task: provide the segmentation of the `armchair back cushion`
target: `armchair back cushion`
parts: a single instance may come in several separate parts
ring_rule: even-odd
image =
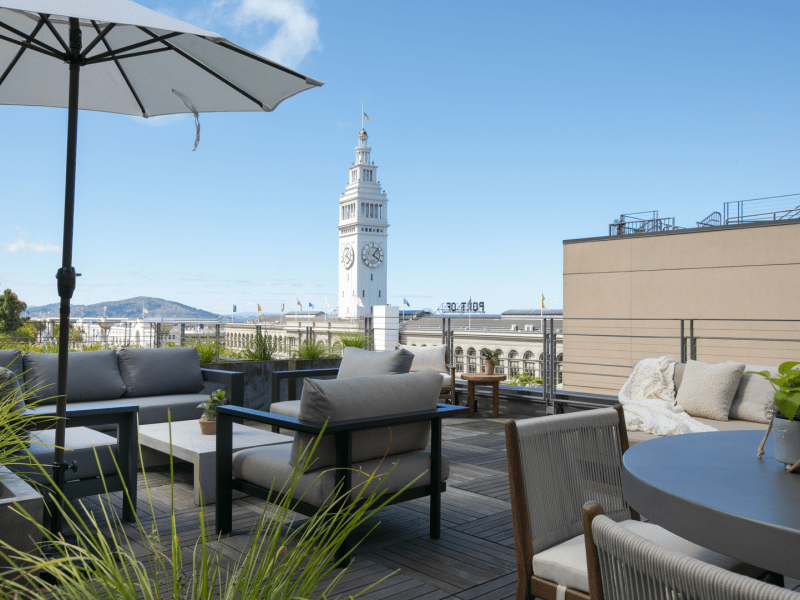
[[[8,369],[17,376],[21,375],[23,371],[23,363],[22,354],[19,349],[0,349],[0,368],[4,368]]]
[[[67,402],[74,402],[115,399],[121,397],[126,389],[118,369],[116,351],[112,350],[73,352],[68,355]],[[34,399],[48,398],[47,403],[55,403],[58,362],[58,354],[28,353],[23,355],[24,379],[27,390],[33,393]]]
[[[385,352],[375,352],[353,347],[345,347],[337,376],[337,379],[344,379],[352,377],[405,374],[409,372],[414,358],[414,354],[402,349]]]
[[[447,346],[443,345],[425,347],[402,345],[397,348],[407,350],[413,354],[413,361],[409,372],[416,372],[429,368],[441,373],[450,373],[446,363],[446,356]]]
[[[146,349],[123,348],[118,353],[119,371],[126,388],[124,397],[136,397],[199,393],[204,387],[198,352],[195,347],[182,347],[178,348]]]
[[[298,419],[317,423],[334,422],[392,415],[435,409],[441,388],[441,375],[431,370],[416,373],[328,380],[309,379],[304,383]],[[352,438],[352,458],[354,462],[380,458],[385,456],[425,449],[430,439],[430,421],[421,422],[354,432]],[[310,468],[314,470],[335,465],[335,444],[333,435],[325,435],[317,448]],[[295,464],[315,438],[312,434],[297,432],[292,447],[289,464]]]

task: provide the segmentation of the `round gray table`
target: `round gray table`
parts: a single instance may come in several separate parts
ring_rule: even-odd
[[[622,482],[624,497],[630,505],[651,521],[692,542],[756,566],[800,580],[800,563],[797,552],[800,547],[800,473],[790,473],[774,458],[772,433],[765,447],[765,454],[760,460],[755,456],[763,434],[762,430],[689,434],[659,438],[634,445],[623,456]]]

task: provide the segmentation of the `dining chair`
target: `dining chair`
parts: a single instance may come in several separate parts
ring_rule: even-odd
[[[537,597],[543,600],[587,600],[595,597],[590,595],[582,520],[582,506],[590,501],[601,502],[612,520],[623,523],[642,536],[707,563],[755,576],[763,571],[694,544],[650,523],[641,522],[639,514],[624,501],[621,480],[621,461],[628,444],[622,405],[612,407],[508,422],[505,426],[514,536],[518,575],[517,600],[525,600]]]
[[[665,547],[640,535],[605,515],[600,504],[591,501],[583,507],[583,516],[590,596],[596,600],[670,600],[677,598],[696,600],[800,600],[799,593],[728,571]]]

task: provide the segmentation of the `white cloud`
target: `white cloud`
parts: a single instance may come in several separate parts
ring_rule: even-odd
[[[29,233],[23,230],[19,227],[16,227],[18,235],[14,240],[9,243],[3,243],[2,245],[5,251],[11,253],[37,253],[41,254],[50,253],[60,253],[62,249],[57,245],[44,242],[41,238],[37,241],[28,239]]]

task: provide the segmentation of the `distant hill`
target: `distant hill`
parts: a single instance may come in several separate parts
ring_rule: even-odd
[[[106,302],[89,305],[72,305],[70,316],[74,318],[82,317],[87,318],[101,318],[104,314],[109,318],[126,318],[131,319],[143,317],[143,305],[146,310],[145,319],[217,319],[219,315],[175,302],[158,298],[148,297],[137,297],[123,300]],[[48,305],[28,308],[26,314],[32,318],[59,318],[59,303]]]

